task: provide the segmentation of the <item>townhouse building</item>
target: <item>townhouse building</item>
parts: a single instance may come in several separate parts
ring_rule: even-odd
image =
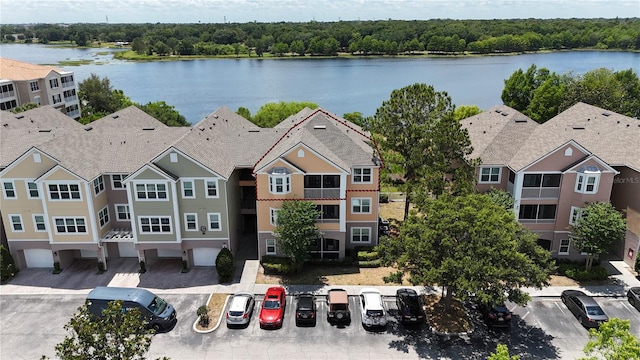
[[[313,200],[323,212],[317,223],[323,235],[312,252],[316,257],[343,257],[346,248],[364,244],[377,244],[378,199],[380,158],[369,137],[357,126],[322,109],[302,111],[270,129],[261,129],[224,106],[191,127],[168,127],[135,107],[126,108],[87,125],[81,125],[47,105],[19,114],[1,112],[0,147],[0,213],[5,226],[8,246],[19,267],[52,267],[56,262],[63,268],[79,258],[95,258],[107,268],[109,258],[128,257],[146,261],[151,258],[180,258],[190,266],[213,266],[218,252],[225,246],[235,253],[243,249],[257,249],[256,255],[279,254],[272,234],[275,218],[282,201]]]
[[[73,119],[79,119],[81,115],[78,94],[78,87],[72,71],[67,71],[51,66],[36,65],[6,58],[0,57],[0,110],[10,110],[28,103],[35,103],[39,105],[50,105]]]
[[[550,251],[555,258],[580,259],[585,255],[572,243],[570,227],[580,216],[582,208],[592,202],[610,202],[627,217],[628,227],[624,243],[617,244],[614,253],[633,267],[639,249],[640,229],[640,126],[640,120],[628,117],[583,103],[578,103],[545,123],[539,124],[516,110],[503,105],[494,107],[482,113],[463,120],[461,125],[468,130],[474,150],[472,156],[481,158],[482,162],[478,169],[477,188],[481,193],[496,188],[509,192],[514,199],[514,212],[519,222],[539,235],[539,244]]]

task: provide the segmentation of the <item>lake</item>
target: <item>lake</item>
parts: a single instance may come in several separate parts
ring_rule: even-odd
[[[191,122],[195,123],[221,106],[226,106],[234,110],[244,106],[254,114],[264,103],[284,101],[311,101],[338,115],[357,111],[366,116],[373,115],[382,102],[388,99],[392,91],[414,83],[425,83],[432,86],[438,91],[446,91],[456,105],[477,105],[483,110],[502,103],[500,98],[505,79],[518,69],[526,69],[534,64],[560,74],[570,72],[580,74],[602,67],[617,71],[631,68],[640,74],[640,53],[583,51],[544,53],[503,56],[423,58],[276,59],[210,59],[160,62],[129,62],[113,60],[111,53],[105,55],[97,52],[118,50],[61,48],[31,44],[1,44],[0,56],[37,64],[54,64],[67,60],[93,60],[93,64],[61,68],[75,72],[77,81],[81,82],[93,73],[109,79],[113,88],[121,90],[135,102],[142,103],[162,100],[173,106]]]

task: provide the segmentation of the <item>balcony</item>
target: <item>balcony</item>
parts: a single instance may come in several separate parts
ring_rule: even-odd
[[[64,97],[64,100],[66,103],[77,102],[78,99],[76,95],[72,95],[74,96]]]
[[[340,188],[304,188],[304,199],[336,199],[340,198]]]
[[[550,199],[555,199],[559,198],[560,188],[558,187],[540,187],[528,188],[526,187],[522,189],[521,198],[526,199],[539,199],[543,198]]]
[[[518,219],[518,223],[519,222],[522,224],[551,224],[555,223],[556,220],[554,219]]]
[[[12,98],[16,96],[15,91],[13,90],[6,92],[0,92],[0,99]]]

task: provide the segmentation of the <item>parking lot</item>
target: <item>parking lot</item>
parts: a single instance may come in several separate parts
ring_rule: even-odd
[[[574,359],[584,356],[583,348],[588,339],[588,333],[557,297],[535,298],[525,308],[507,304],[514,314],[509,330],[491,330],[484,325],[474,310],[469,311],[475,329],[468,335],[445,338],[433,335],[427,325],[408,329],[397,322],[395,297],[384,297],[388,326],[380,331],[368,331],[361,326],[360,309],[357,297],[350,296],[351,322],[348,326],[329,325],[326,318],[327,306],[325,297],[319,296],[316,301],[318,314],[317,325],[313,327],[295,327],[295,298],[288,296],[283,328],[273,330],[264,330],[259,328],[258,315],[262,299],[259,295],[249,324],[246,328],[228,329],[223,320],[218,330],[205,334],[194,333],[192,327],[196,319],[196,309],[208,299],[205,294],[170,294],[161,296],[176,307],[179,322],[171,332],[154,335],[148,358],[167,356],[172,359],[271,359],[292,358],[317,359],[345,359],[349,358],[368,359],[486,359],[498,344],[507,344],[512,354],[519,354],[522,359]],[[60,343],[66,334],[63,327],[84,299],[84,295],[2,295],[0,302],[0,359],[34,359],[44,355],[53,357],[55,344]],[[608,316],[631,320],[631,330],[640,338],[640,312],[630,306],[625,298],[596,298]]]

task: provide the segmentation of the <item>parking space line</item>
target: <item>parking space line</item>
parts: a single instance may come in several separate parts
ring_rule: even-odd
[[[528,314],[529,316],[530,311],[527,311],[525,315],[524,313],[524,315],[520,317],[523,321],[525,319]]]
[[[562,308],[558,303],[559,302],[554,302],[554,303],[563,314],[564,315],[566,315],[565,311]]]

